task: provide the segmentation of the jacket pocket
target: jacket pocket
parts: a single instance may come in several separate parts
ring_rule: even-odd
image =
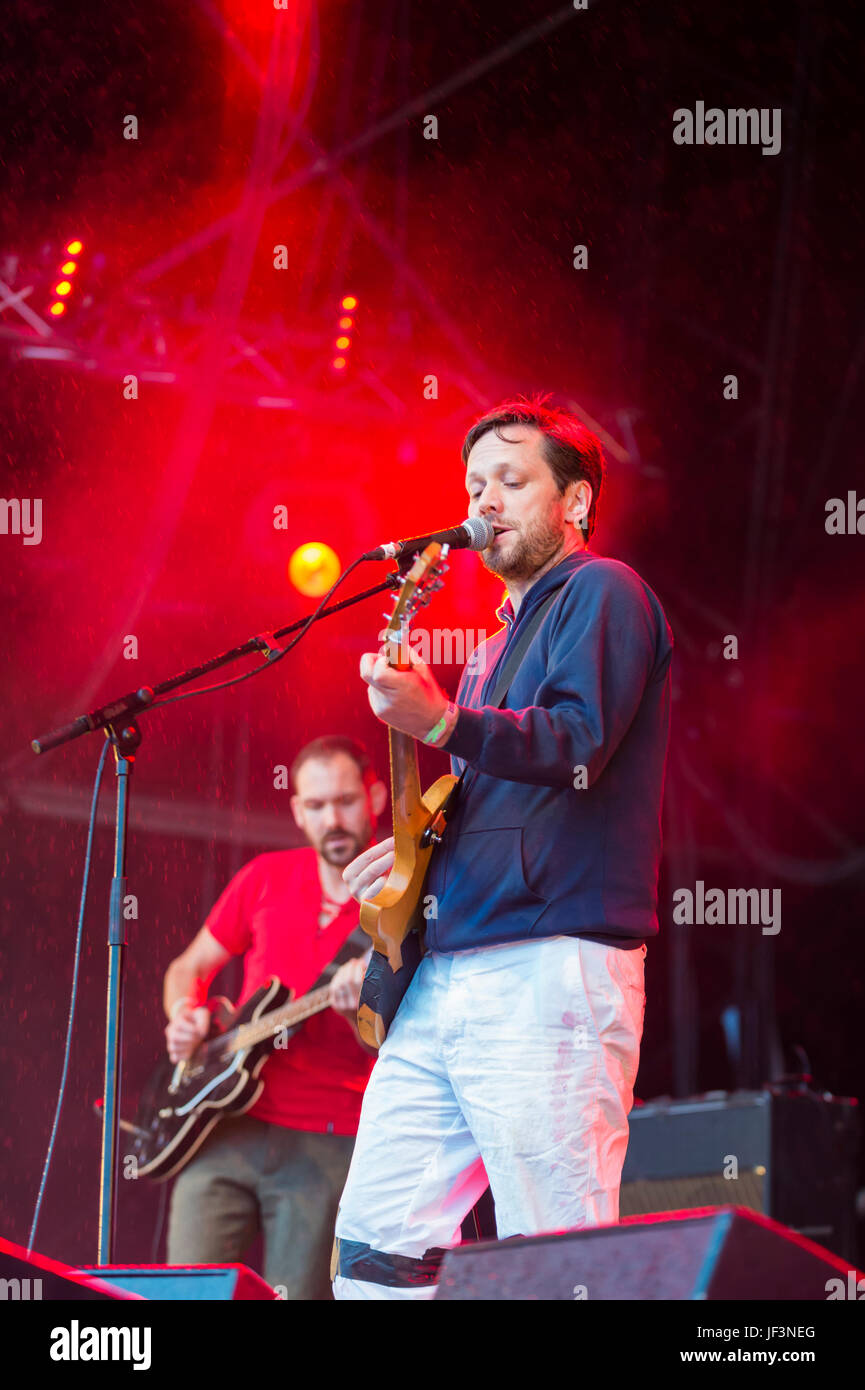
[[[500,914],[526,910],[534,919],[547,900],[529,886],[524,860],[522,827],[504,827],[492,829],[464,831],[451,844],[445,867],[444,889],[449,904],[463,916],[474,922],[492,921]]]

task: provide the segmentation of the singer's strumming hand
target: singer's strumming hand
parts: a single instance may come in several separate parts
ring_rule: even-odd
[[[401,671],[389,666],[383,650],[378,653],[364,653],[360,663],[360,674],[368,686],[369,703],[374,714],[391,727],[419,739],[423,739],[444,714],[448,704],[448,698],[433,676],[429,668],[409,646],[408,651],[412,665],[412,670]]]
[[[391,836],[366,850],[348,865],[342,872],[343,881],[348,885],[352,897],[358,902],[375,897],[382,888],[394,862],[394,838]]]

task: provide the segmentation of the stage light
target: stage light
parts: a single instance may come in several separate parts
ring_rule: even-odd
[[[68,304],[59,302],[70,300],[70,295],[74,300],[75,296],[76,285],[69,277],[77,274],[79,267],[77,260],[65,258],[70,256],[77,257],[84,249],[83,242],[76,238],[66,243],[64,251],[64,259],[56,272],[58,278],[53,287],[55,302],[48,305],[48,314],[57,319],[65,313]]]
[[[354,326],[354,318],[349,315],[341,315],[338,319],[338,327],[340,331],[334,340],[334,347],[337,354],[332,358],[331,365],[333,371],[344,372],[348,365],[349,359],[347,354],[352,347],[352,339],[346,331]],[[347,295],[341,299],[341,309],[354,309],[358,302],[355,296]]]
[[[292,583],[303,595],[311,597],[319,597],[328,591],[340,574],[339,558],[331,547],[323,543],[305,543],[296,549],[289,560],[288,573]]]

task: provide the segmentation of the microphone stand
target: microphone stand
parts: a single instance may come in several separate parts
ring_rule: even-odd
[[[248,654],[263,653],[269,662],[283,655],[276,641],[310,623],[308,616],[274,632],[265,633],[152,687],[144,687],[31,741],[37,755],[101,728],[113,747],[116,781],[116,803],[113,870],[108,915],[108,962],[102,1131],[97,1266],[112,1264],[115,1248],[120,1086],[126,939],[123,910],[127,884],[126,871],[131,775],[142,737],[135,716],[151,707],[161,707],[158,698]],[[383,582],[323,609],[312,621],[327,617],[387,589],[398,589],[402,581],[400,573],[390,573]]]

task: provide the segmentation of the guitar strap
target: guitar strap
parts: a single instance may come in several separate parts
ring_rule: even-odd
[[[496,708],[502,706],[524,657],[545,616],[561,593],[561,589],[555,589],[543,599],[522,627],[517,638],[505,652],[497,665],[495,682],[488,698],[482,703]],[[445,819],[453,812],[463,782],[469,769],[465,766],[443,808]]]
[[[358,925],[349,935],[331,962],[327,964],[316,981],[309,988],[308,993],[330,982],[337,969],[348,960],[362,956],[368,951],[370,943],[369,938],[362,928]]]
[[[544,598],[524,624],[518,636],[507,651],[505,659],[501,661],[495,684],[489,696],[484,703],[498,708],[503,704],[518,669],[531,642],[547,613],[561,593],[561,589],[555,589]]]

